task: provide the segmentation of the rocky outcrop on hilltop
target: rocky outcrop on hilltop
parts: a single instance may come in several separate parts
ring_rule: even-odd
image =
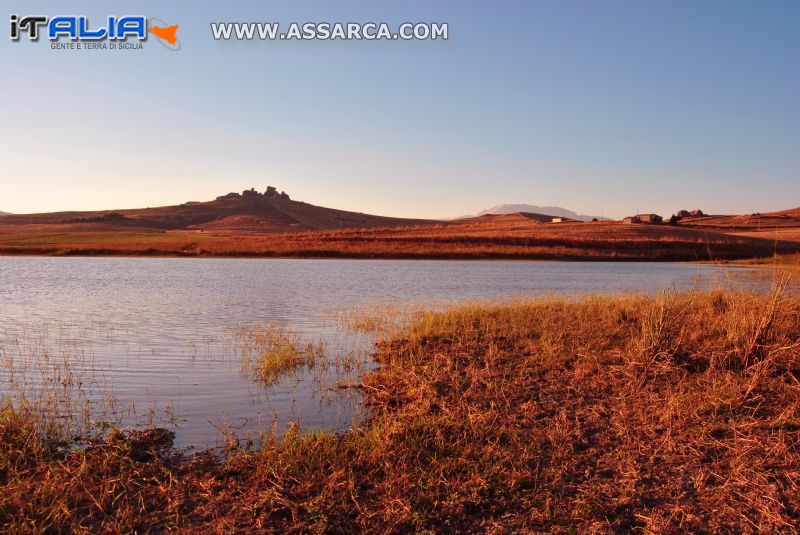
[[[691,217],[701,217],[705,216],[704,212],[700,209],[692,210],[684,210],[686,209],[677,211],[676,216],[680,218]]]
[[[290,200],[290,196],[284,191],[278,192],[277,188],[273,186],[268,186],[263,194],[252,188],[242,191],[241,193],[233,192],[220,196],[216,197],[216,200],[221,200],[238,198],[243,197],[249,197],[279,198],[286,200]]]

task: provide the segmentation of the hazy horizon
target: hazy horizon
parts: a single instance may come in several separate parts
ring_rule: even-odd
[[[387,5],[364,1],[287,3],[251,2],[210,6],[142,2],[134,9],[110,2],[88,1],[75,8],[54,1],[17,5],[9,12],[24,15],[83,14],[94,20],[131,11],[180,25],[181,51],[171,52],[151,43],[142,51],[121,53],[52,51],[47,44],[0,39],[0,52],[8,73],[0,86],[8,118],[0,132],[0,211],[16,213],[138,208],[207,200],[228,192],[274,185],[299,200],[333,208],[397,217],[450,218],[476,213],[502,203],[564,207],[577,213],[619,218],[636,211],[669,214],[684,208],[716,213],[772,212],[800,206],[797,182],[800,171],[800,35],[800,2],[616,1],[614,10],[589,1],[484,3],[412,1]],[[448,21],[451,35],[447,42],[215,42],[208,31],[211,21],[369,21]]]
[[[574,212],[580,217],[603,217],[611,219],[620,219],[625,216],[617,217],[606,213],[601,209],[596,212],[583,212],[572,209],[568,206],[552,205],[537,205],[533,203],[515,202],[499,202],[471,212],[467,212],[457,215],[448,215],[436,217],[418,217],[401,214],[387,214],[355,209],[346,209],[350,211],[364,213],[372,215],[405,218],[411,218],[441,220],[448,220],[481,215],[483,213],[490,213],[493,209],[510,206],[527,206],[545,209],[542,214],[549,209],[555,209]],[[186,202],[206,202],[214,200],[214,198],[205,199],[194,198],[171,202],[150,204],[146,206],[113,206],[84,209],[66,209],[44,212],[40,211],[34,212],[12,212],[5,210],[0,210],[0,214],[17,215],[57,212],[75,212],[141,209],[180,205]],[[306,199],[300,199],[292,197],[292,200],[333,209],[344,209],[340,207],[326,205]],[[682,209],[698,209],[686,203],[681,208],[677,208],[670,211],[665,211],[661,215],[669,216],[676,213]],[[652,211],[642,210],[634,210],[624,215],[633,215],[639,213],[648,213]],[[704,210],[706,214],[723,215],[736,215],[731,213],[713,212]],[[774,212],[797,208],[799,206],[789,206],[770,212]],[[254,188],[262,193],[266,188],[259,188]],[[240,193],[245,190],[236,190]]]

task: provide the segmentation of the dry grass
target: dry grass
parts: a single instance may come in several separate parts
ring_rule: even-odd
[[[629,225],[612,222],[550,224],[524,219],[508,219],[395,228],[287,232],[267,234],[241,234],[177,231],[166,232],[123,230],[99,232],[87,229],[66,231],[56,225],[49,229],[25,230],[25,226],[0,228],[0,254],[224,256],[280,257],[531,259],[648,260],[687,260],[734,259],[772,256],[775,252],[792,253],[800,252],[800,243],[755,237],[735,236],[716,231],[669,226]]]
[[[763,271],[763,275],[767,277],[784,277],[796,286],[800,281],[800,254],[783,254],[770,257],[735,260],[727,263],[734,265],[753,267],[768,268]]]
[[[299,367],[312,368],[325,357],[325,349],[321,343],[301,343],[298,333],[269,326],[247,326],[239,330],[236,343],[239,350],[242,354],[243,369],[253,371],[258,379],[269,385],[276,383],[284,376],[292,373]]]
[[[779,267],[793,267],[800,266],[800,254],[787,254],[783,255],[775,255],[771,257],[752,259],[735,261],[734,264],[749,265],[774,266]]]
[[[0,524],[2,531],[115,532],[179,529],[196,532],[276,531],[313,532],[501,531],[598,532],[796,532],[800,519],[800,298],[778,285],[770,295],[724,292],[534,300],[494,305],[473,305],[417,315],[407,331],[378,347],[379,369],[365,376],[362,388],[372,416],[346,433],[303,435],[291,431],[283,440],[266,439],[259,449],[233,451],[221,461],[205,453],[189,459],[166,447],[169,436],[112,433],[82,449],[66,448],[39,431],[24,414],[7,408],[0,416]]]

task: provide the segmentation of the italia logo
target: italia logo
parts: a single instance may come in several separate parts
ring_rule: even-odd
[[[58,41],[63,38],[76,42],[125,41],[142,42],[147,40],[149,35],[155,36],[162,45],[171,50],[180,50],[180,42],[176,34],[179,24],[166,25],[159,19],[152,18],[153,24],[144,16],[109,16],[102,24],[92,25],[86,16],[58,16],[54,17],[40,16],[20,16],[13,13],[10,17],[10,39],[17,42],[24,34],[31,41],[38,41],[42,36],[50,41]]]

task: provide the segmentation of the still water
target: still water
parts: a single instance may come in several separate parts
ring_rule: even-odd
[[[0,396],[46,397],[67,412],[82,410],[94,419],[112,418],[126,425],[160,424],[175,429],[178,446],[212,447],[220,442],[219,429],[232,429],[242,436],[295,421],[304,429],[344,429],[359,412],[358,397],[352,389],[334,388],[337,383],[357,383],[358,374],[371,367],[367,354],[372,342],[367,335],[343,332],[335,318],[337,311],[410,303],[432,306],[469,300],[543,295],[700,288],[733,283],[740,286],[768,286],[768,278],[755,276],[755,270],[731,270],[710,266],[663,263],[424,261],[252,259],[55,258],[0,256]],[[289,329],[310,340],[324,341],[330,355],[364,351],[363,364],[345,370],[315,369],[294,374],[267,388],[243,368],[235,340],[241,326],[265,324]]]

